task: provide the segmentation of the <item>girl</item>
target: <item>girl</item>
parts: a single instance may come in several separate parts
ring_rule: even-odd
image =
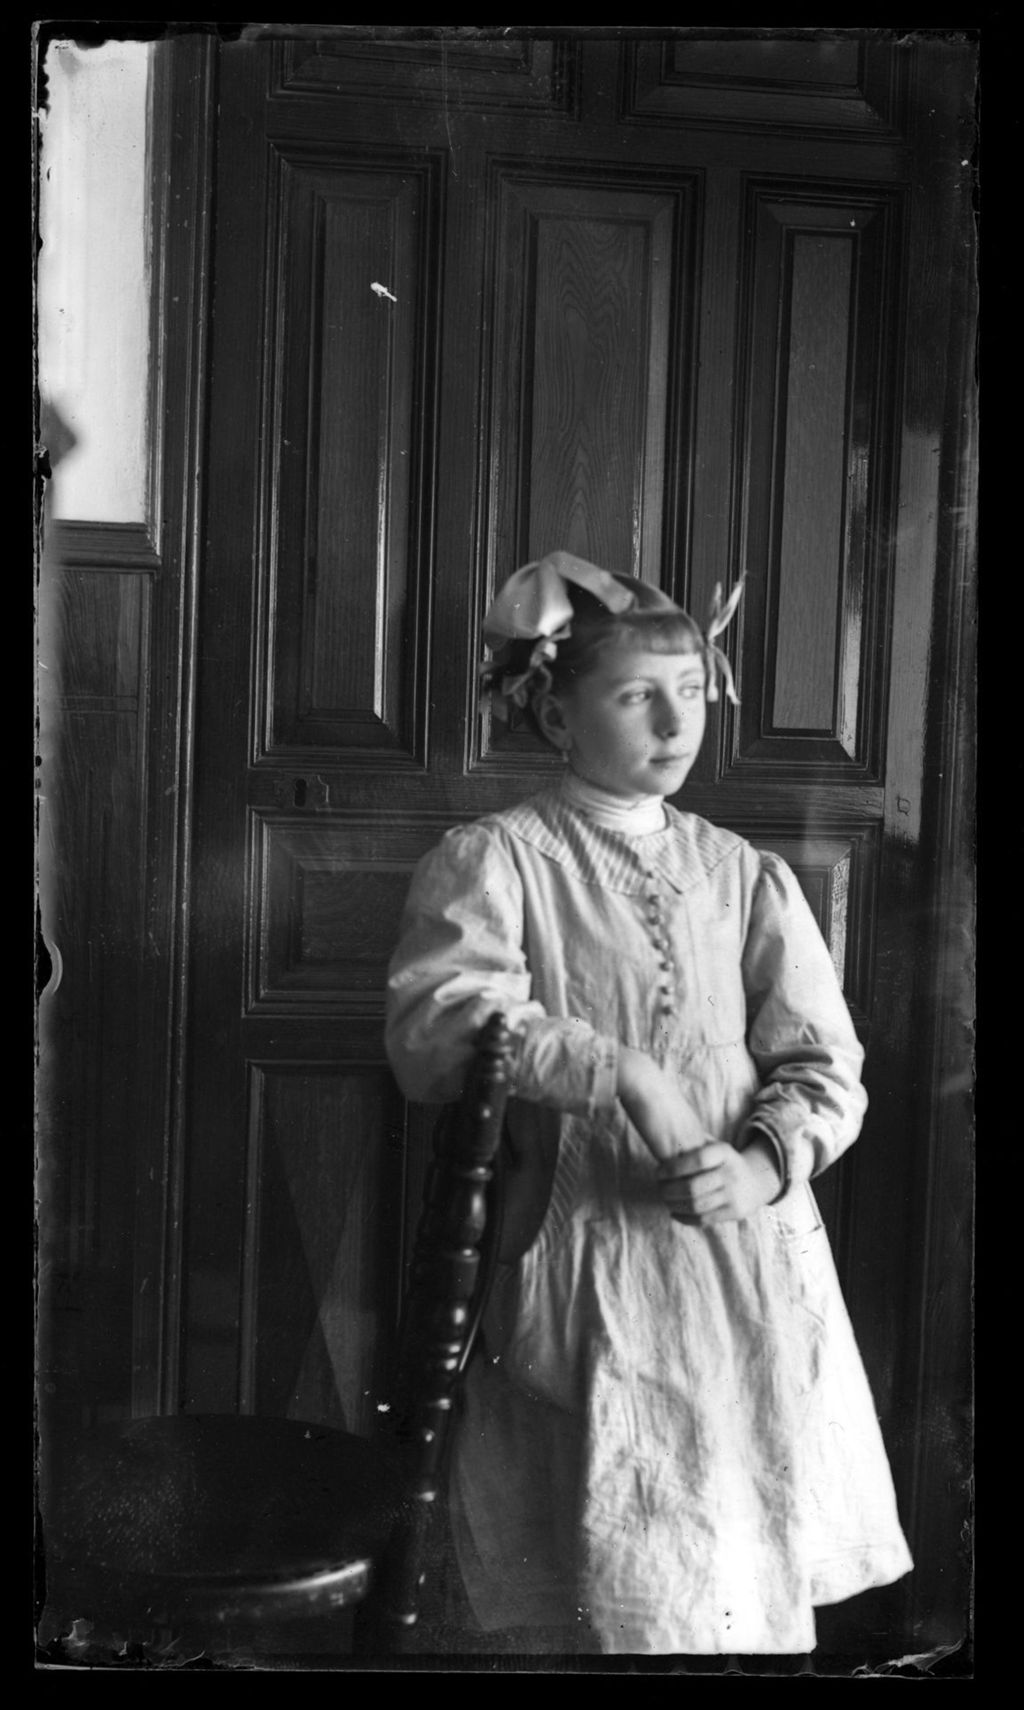
[[[451,1507],[457,1558],[474,1617],[486,1634],[519,1629],[526,1650],[638,1653],[807,1653],[815,1644],[813,1608],[901,1577],[911,1566],[870,1394],[809,1183],[857,1137],[865,1108],[860,1049],[823,939],[790,869],[737,836],[667,805],[691,771],[720,674],[735,700],[729,669],[714,639],[733,613],[739,589],[705,633],[661,591],[559,552],[517,571],[489,608],[484,638],[500,652],[485,670],[494,691],[512,701],[568,762],[560,784],[515,807],[452,830],[416,870],[389,979],[388,1053],[406,1096],[427,1102],[456,1098],[478,1027],[501,1009],[516,1039],[504,1247],[478,1357],[468,1371],[453,1457]]]

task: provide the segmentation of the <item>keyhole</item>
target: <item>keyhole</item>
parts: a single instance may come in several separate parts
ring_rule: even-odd
[[[305,807],[307,798],[307,780],[299,778],[294,783],[293,802],[296,807]]]

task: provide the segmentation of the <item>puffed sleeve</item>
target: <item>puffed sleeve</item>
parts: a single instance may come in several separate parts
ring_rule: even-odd
[[[784,1188],[819,1174],[857,1138],[868,1101],[860,1080],[863,1056],[828,950],[809,906],[790,867],[775,854],[751,852],[758,864],[743,958],[743,975],[747,999],[748,1043],[762,1082],[748,1124],[768,1135],[784,1168]]]
[[[518,1097],[588,1117],[612,1105],[616,1097],[618,1042],[597,1032],[582,1020],[551,1016],[531,994],[531,978],[524,951],[524,908],[522,880],[503,831],[483,821],[451,831],[419,864],[413,876],[388,977],[386,1049],[395,1076],[407,1097],[429,1103],[458,1097],[477,1032],[495,1010],[501,1010],[514,1037],[513,1092]]]

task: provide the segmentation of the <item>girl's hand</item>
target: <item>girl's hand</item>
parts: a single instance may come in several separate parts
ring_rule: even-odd
[[[756,1138],[741,1152],[725,1142],[711,1142],[662,1162],[659,1171],[662,1197],[676,1220],[701,1227],[726,1221],[746,1219],[776,1197],[782,1185],[771,1144]]]
[[[705,1136],[697,1117],[675,1079],[644,1052],[620,1046],[617,1093],[630,1119],[657,1160],[668,1161],[703,1144]]]

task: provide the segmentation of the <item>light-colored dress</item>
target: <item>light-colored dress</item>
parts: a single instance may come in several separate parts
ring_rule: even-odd
[[[453,1460],[452,1504],[460,1567],[475,1615],[485,1629],[524,1627],[578,1630],[581,1647],[620,1653],[802,1653],[814,1648],[813,1608],[897,1579],[911,1568],[875,1411],[809,1181],[856,1139],[867,1102],[860,1083],[862,1054],[826,948],[800,888],[784,861],[701,819],[667,807],[665,828],[638,837],[603,829],[556,789],[448,834],[416,871],[389,980],[388,1055],[405,1094],[428,1103],[457,1096],[477,1028],[499,1008],[516,1034],[509,1234],[524,1250],[500,1266],[479,1358],[470,1366]],[[673,1221],[659,1196],[655,1163],[615,1097],[618,1045],[646,1050],[672,1071],[706,1134],[741,1144],[752,1123],[774,1143],[787,1185],[782,1198],[749,1219],[700,1228]]]

